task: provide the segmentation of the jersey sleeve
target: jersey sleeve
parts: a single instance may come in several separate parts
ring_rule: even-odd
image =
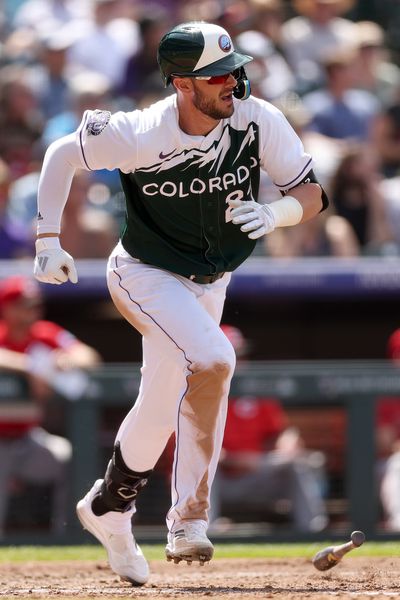
[[[80,125],[76,133],[76,141],[80,154],[82,168],[89,170],[109,169],[108,170],[120,169],[124,172],[130,172],[135,170],[137,159],[137,138],[135,134],[135,125],[139,118],[140,111],[134,111],[130,113],[118,112],[113,114],[105,110],[87,110],[84,114]]]
[[[283,114],[277,109],[273,107],[262,119],[260,146],[261,169],[265,170],[276,186],[282,191],[288,190],[299,184],[305,176],[313,167],[313,161],[311,155],[305,152],[302,142]]]

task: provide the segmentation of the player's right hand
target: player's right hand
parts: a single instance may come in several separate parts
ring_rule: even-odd
[[[34,263],[34,277],[39,281],[59,285],[69,280],[73,283],[77,283],[78,279],[76,268],[72,256],[62,249],[58,237],[45,237],[36,240],[36,255]]]

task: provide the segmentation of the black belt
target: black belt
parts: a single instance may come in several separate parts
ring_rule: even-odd
[[[209,284],[214,282],[218,280],[224,276],[225,272],[221,272],[213,275],[194,275],[186,276],[187,278],[196,283],[201,284]]]
[[[185,277],[196,283],[203,284],[209,284],[214,282],[218,280],[224,276],[226,272],[222,272],[212,275],[182,275]],[[137,259],[141,262],[145,264],[151,264],[141,259]]]

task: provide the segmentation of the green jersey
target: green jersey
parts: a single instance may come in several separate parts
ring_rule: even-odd
[[[231,222],[229,200],[257,200],[259,193],[260,169],[264,169],[278,188],[283,191],[297,185],[311,168],[311,157],[305,153],[301,142],[280,111],[264,101],[251,97],[244,102],[236,101],[234,114],[229,119],[223,119],[207,136],[189,136],[179,129],[175,94],[143,110],[111,115],[102,111],[87,111],[77,133],[83,167],[90,169],[119,168],[126,201],[126,222],[122,235],[122,244],[128,253],[142,261],[182,275],[208,275],[235,270],[252,252],[256,243]]]

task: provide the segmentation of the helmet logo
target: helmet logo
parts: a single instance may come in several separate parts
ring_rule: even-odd
[[[223,52],[229,52],[232,48],[231,40],[230,39],[228,35],[224,34],[219,37],[218,42],[219,46]]]

